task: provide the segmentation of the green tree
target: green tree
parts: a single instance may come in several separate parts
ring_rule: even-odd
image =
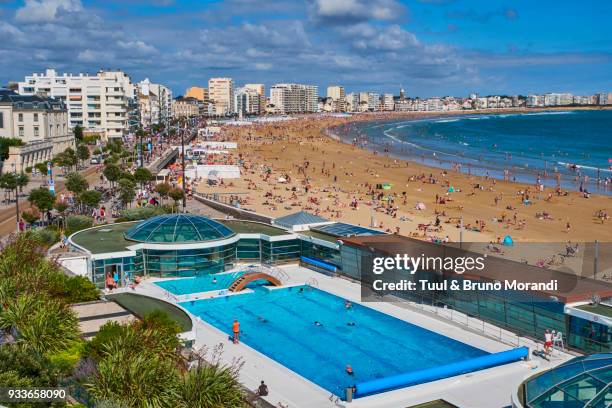
[[[178,206],[178,201],[182,200],[185,196],[184,191],[180,188],[174,188],[169,191],[168,195],[174,200],[176,206],[177,204]]]
[[[56,165],[66,168],[71,168],[78,163],[78,158],[76,152],[72,148],[68,148],[63,152],[59,153],[53,160]]]
[[[16,175],[16,182],[20,192],[22,192],[24,187],[26,187],[30,179],[29,178],[25,173],[20,173]]]
[[[122,171],[121,168],[114,164],[107,164],[103,170],[103,174],[106,178],[112,184],[110,185],[114,185],[115,182],[119,180],[120,176],[122,175]]]
[[[47,163],[41,162],[42,163],[38,163],[34,166],[40,174],[44,176],[47,175],[48,170],[48,166]]]
[[[138,168],[134,173],[134,177],[136,182],[140,183],[142,189],[144,186],[144,184],[154,179],[154,177],[150,170],[146,168],[142,167],[143,168]]]
[[[55,202],[55,197],[48,189],[44,187],[40,187],[31,191],[28,197],[28,201],[32,204],[36,206],[42,213],[46,212],[52,209]]]
[[[83,139],[83,129],[80,125],[76,125],[73,129],[74,136],[77,141],[82,141]]]
[[[17,138],[8,138],[0,137],[0,160],[4,160],[8,159],[9,155],[9,147],[16,146],[21,146],[23,145],[23,141],[21,139]]]
[[[85,177],[79,173],[75,172],[67,174],[66,178],[65,185],[68,190],[76,194],[79,194],[84,191],[89,187],[89,184]]]
[[[81,192],[78,196],[79,202],[86,206],[90,208],[94,208],[98,206],[101,202],[102,196],[100,192],[95,190],[87,190]]]
[[[170,184],[166,182],[162,183],[160,183],[155,186],[155,192],[157,192],[160,196],[162,203],[166,197],[167,198],[169,193],[172,188]]]
[[[84,144],[82,143],[77,146],[76,154],[78,159],[82,162],[86,161],[90,156],[89,148]]]
[[[128,205],[130,203],[135,199],[136,193],[135,189],[136,187],[135,183],[131,180],[123,178],[118,181],[119,189],[118,187],[119,193],[119,197],[124,206]]]

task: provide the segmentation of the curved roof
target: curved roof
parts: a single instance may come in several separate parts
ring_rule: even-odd
[[[227,238],[235,235],[234,231],[222,224],[216,221],[203,216],[190,214],[167,214],[150,218],[136,225],[125,233],[125,238],[133,241],[155,243],[191,243],[202,242]]]
[[[602,353],[574,358],[525,382],[525,406],[531,408],[543,408],[552,406],[561,401],[565,401],[567,407],[607,407],[609,402],[612,398],[612,353]]]

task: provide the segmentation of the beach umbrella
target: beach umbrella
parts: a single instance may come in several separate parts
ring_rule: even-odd
[[[513,246],[513,240],[511,236],[510,235],[506,235],[503,240],[503,245],[506,246]]]
[[[448,188],[448,192],[450,193],[454,193],[455,191],[454,187],[452,186]]]

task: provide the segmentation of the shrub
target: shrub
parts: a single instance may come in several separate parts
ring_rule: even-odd
[[[40,214],[36,208],[31,208],[31,209],[23,211],[22,213],[22,217],[27,223],[31,224],[39,220],[40,216]]]
[[[72,277],[67,277],[64,287],[65,289],[64,299],[69,303],[77,303],[97,300],[99,297],[99,289],[88,279],[82,276],[76,276]]]
[[[44,228],[38,228],[32,232],[32,237],[40,243],[45,246],[49,247],[56,243],[60,241],[60,233],[56,227],[49,226]]]
[[[78,231],[91,227],[94,224],[91,218],[87,216],[77,215],[67,217],[66,222],[66,235],[70,235]]]
[[[135,208],[127,209],[121,212],[121,219],[124,219],[126,221],[133,221],[147,219],[154,216],[161,215],[167,213],[166,208],[159,206],[151,206],[149,207],[139,207]]]

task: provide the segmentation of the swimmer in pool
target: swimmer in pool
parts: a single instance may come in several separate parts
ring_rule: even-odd
[[[347,326],[355,326],[355,323],[353,322],[349,322],[348,321]]]
[[[216,277],[213,277],[212,283],[215,284],[217,283],[217,281]]]
[[[351,302],[347,300],[346,302],[345,300],[345,309],[349,310],[350,309],[352,308],[352,304]]]
[[[317,321],[315,321],[314,324],[316,326],[323,326],[323,324],[321,322]]]
[[[349,364],[347,365],[345,370],[347,374],[352,376],[353,374],[354,376],[354,372],[351,365]]]
[[[265,318],[261,316],[257,316],[257,320],[263,323],[266,323],[267,322],[267,318],[266,320]]]

